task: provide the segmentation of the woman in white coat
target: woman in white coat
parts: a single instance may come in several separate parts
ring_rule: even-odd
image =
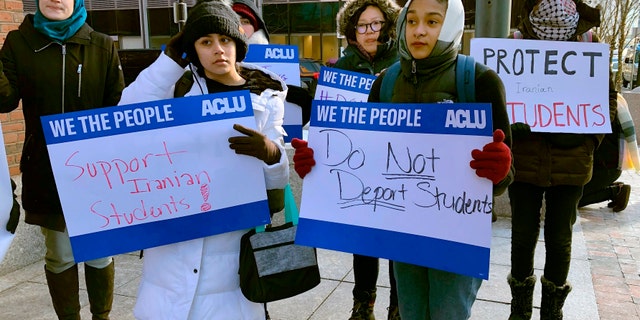
[[[220,1],[200,1],[191,9],[183,31],[172,38],[164,52],[155,62],[142,72],[132,84],[124,90],[120,104],[125,104],[170,98],[174,97],[174,85],[182,76],[187,66],[192,70],[193,84],[185,96],[240,90],[250,90],[257,131],[237,125],[233,126],[240,136],[229,138],[230,146],[237,153],[256,157],[264,162],[264,173],[267,189],[283,189],[288,182],[289,176],[288,158],[283,147],[283,103],[287,88],[277,75],[255,66],[241,63],[247,49],[247,40],[241,30],[239,18],[227,3]],[[240,291],[238,273],[240,238],[248,229],[226,233],[144,250],[143,271],[134,313],[137,319],[169,320],[192,319],[213,319],[264,320],[265,316],[263,304],[249,302]],[[186,51],[186,59],[181,53]]]

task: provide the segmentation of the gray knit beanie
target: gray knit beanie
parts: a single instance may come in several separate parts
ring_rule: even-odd
[[[203,36],[213,33],[229,36],[235,41],[236,49],[236,62],[242,61],[245,57],[247,50],[247,39],[240,26],[240,21],[238,16],[232,9],[230,4],[222,0],[199,0],[190,10],[184,28],[184,37],[185,51],[191,61],[201,68],[194,45],[195,41]]]

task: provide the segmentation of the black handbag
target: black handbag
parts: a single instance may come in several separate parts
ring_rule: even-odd
[[[257,228],[250,231],[243,236],[241,240],[239,271],[241,290],[247,299],[254,302],[265,303],[292,297],[312,289],[320,283],[320,275],[317,260],[316,248],[296,245],[294,241],[297,228],[297,221],[298,211],[289,184],[285,188],[285,224],[275,227],[270,227],[262,231]]]

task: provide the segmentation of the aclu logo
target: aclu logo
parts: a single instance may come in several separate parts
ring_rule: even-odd
[[[449,110],[447,111],[445,127],[448,128],[452,127],[455,128],[482,129],[486,127],[486,110],[466,110],[460,109],[458,110]]]
[[[276,59],[289,60],[293,60],[295,56],[295,52],[293,48],[266,48],[265,51],[265,59]]]

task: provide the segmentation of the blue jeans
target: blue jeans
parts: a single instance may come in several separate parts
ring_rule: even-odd
[[[457,274],[425,267],[398,262],[394,262],[394,270],[397,286],[400,315],[403,320],[464,320],[470,317],[472,306],[476,298],[477,293],[482,283],[482,279]]]

